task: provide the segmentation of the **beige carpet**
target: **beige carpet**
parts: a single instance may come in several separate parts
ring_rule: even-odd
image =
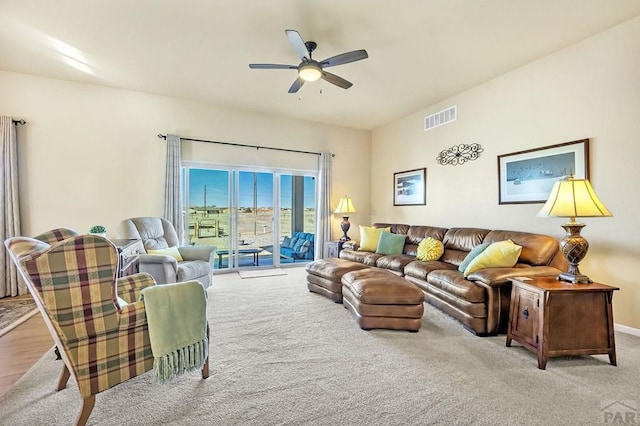
[[[211,377],[203,382],[197,373],[191,373],[165,385],[156,385],[149,373],[98,395],[89,423],[100,425],[405,425],[444,424],[495,425],[580,425],[601,423],[604,413],[601,408],[619,400],[609,410],[640,403],[640,338],[620,333],[616,334],[619,367],[610,366],[606,355],[550,359],[545,372],[536,368],[536,356],[519,346],[506,348],[504,336],[481,338],[474,336],[445,314],[427,305],[421,331],[414,333],[380,330],[368,332],[359,329],[347,310],[323,297],[307,292],[303,268],[291,268],[286,276],[241,280],[235,273],[217,277],[209,292],[208,316],[211,328]],[[0,401],[0,425],[72,424],[81,405],[75,384],[60,392],[53,391],[62,365],[49,352]]]

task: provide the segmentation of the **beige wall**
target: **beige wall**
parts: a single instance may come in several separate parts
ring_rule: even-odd
[[[112,235],[122,218],[143,215],[162,216],[165,155],[165,142],[155,137],[159,133],[172,133],[189,137],[312,151],[326,150],[335,153],[333,172],[334,181],[333,206],[337,205],[340,194],[347,193],[356,199],[360,214],[352,218],[356,227],[360,217],[369,220],[370,191],[370,132],[361,131],[246,112],[217,108],[180,99],[0,71],[0,114],[25,119],[29,124],[18,128],[19,146],[20,190],[23,234],[32,235],[61,225],[85,233],[92,224],[104,224]],[[286,167],[294,169],[317,168],[317,156],[277,153],[264,150],[257,151],[244,148],[227,148],[219,145],[186,143],[184,157],[218,163]],[[332,236],[337,239],[342,234],[339,227],[340,217],[335,217]],[[359,168],[353,168],[353,158],[360,159]]]
[[[614,218],[584,218],[587,227],[582,232],[590,243],[590,250],[580,269],[593,279],[622,288],[614,297],[614,314],[616,323],[640,330],[640,283],[636,277],[640,259],[640,198],[639,194],[640,170],[636,163],[640,157],[640,48],[640,18],[636,18],[550,56],[372,132],[372,188],[380,189],[372,192],[372,220],[443,226],[472,226],[540,232],[563,238],[564,232],[559,225],[566,220],[559,218],[535,218],[542,204],[520,205],[498,205],[497,155],[586,138],[590,139],[591,181],[601,200],[614,214]],[[427,206],[392,207],[392,177],[395,172],[427,166]],[[479,159],[460,166],[437,165],[436,156],[442,150],[461,143],[480,143],[485,150]],[[424,132],[423,117],[454,104],[458,106],[458,121]]]

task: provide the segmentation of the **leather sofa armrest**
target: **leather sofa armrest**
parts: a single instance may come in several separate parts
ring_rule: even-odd
[[[356,251],[359,249],[359,241],[351,240],[344,242],[342,247],[344,248],[342,249],[348,249]]]
[[[493,268],[487,268],[476,271],[470,274],[466,278],[469,280],[478,282],[490,287],[498,287],[503,285],[507,282],[509,278],[516,277],[527,277],[557,275],[563,272],[556,268],[548,266],[534,266],[532,267]]]

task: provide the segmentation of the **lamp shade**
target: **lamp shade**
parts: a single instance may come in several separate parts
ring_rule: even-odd
[[[590,183],[587,179],[574,179],[570,177],[569,180],[557,181],[554,185],[547,201],[537,215],[539,217],[545,217],[550,216],[575,218],[576,217],[609,217],[613,214],[604,206],[595,193]]]
[[[353,204],[352,199],[346,196],[341,198],[340,199],[338,205],[334,213],[338,214],[338,213],[342,214],[347,213],[356,213],[356,210]]]

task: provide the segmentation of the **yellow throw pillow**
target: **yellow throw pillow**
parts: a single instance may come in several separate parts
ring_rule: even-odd
[[[367,227],[360,225],[360,245],[359,250],[372,252],[376,251],[379,239],[380,233],[383,232],[390,232],[390,227],[384,228]]]
[[[416,257],[420,260],[425,261],[433,261],[437,260],[441,257],[444,252],[444,246],[442,242],[432,237],[429,237],[422,240],[419,244],[417,249],[417,253]]]
[[[521,253],[522,247],[510,240],[506,240],[492,243],[481,253],[469,263],[463,274],[466,277],[473,272],[481,269],[495,267],[513,267],[516,263]]]
[[[183,262],[183,259],[177,247],[170,247],[163,249],[151,250],[147,250],[147,254],[164,255],[170,256],[174,258],[179,262]]]

